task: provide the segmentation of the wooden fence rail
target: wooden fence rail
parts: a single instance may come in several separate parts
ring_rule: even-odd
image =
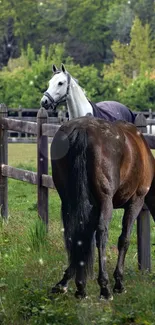
[[[37,141],[36,132],[32,133],[30,129],[27,133],[23,128],[22,132],[19,132],[20,124],[15,128],[17,129],[13,130],[8,128],[8,142],[11,143],[37,143]],[[37,122],[37,114],[39,109],[25,109],[20,107],[19,109],[8,109],[8,116],[11,121],[10,124],[10,128],[13,121],[11,120],[18,120],[24,122],[24,121],[28,122],[29,121],[35,123]],[[67,120],[66,114],[67,113],[59,109],[59,112],[54,112],[50,109],[49,111],[48,109],[48,123],[50,123],[59,125],[63,123],[63,122]],[[5,122],[8,124],[8,121]]]
[[[23,108],[19,107],[18,109],[16,108],[13,109],[9,108],[8,111],[8,117],[11,119],[21,120],[24,121],[37,122],[37,116],[38,110],[37,108],[33,109]],[[37,143],[37,138],[35,134],[31,134],[27,132],[19,132],[17,128],[15,131],[8,130],[8,138],[9,136],[8,142],[11,143]],[[60,125],[61,124],[68,119],[67,116],[67,110],[59,110],[55,112],[54,113],[51,109],[47,111],[49,116],[48,119],[48,123],[56,124]],[[154,125],[155,111],[149,110],[149,111],[142,111],[143,115],[147,118],[147,124],[149,125],[149,129],[148,130],[151,135],[153,130],[152,125]],[[134,112],[137,116],[140,112]]]
[[[28,182],[37,186],[38,198],[38,214],[48,227],[48,188],[54,188],[53,177],[48,175],[48,137],[53,137],[57,130],[59,129],[60,125],[53,124],[49,124],[48,121],[47,111],[43,108],[39,109],[37,116],[37,121],[35,122],[12,119],[8,118],[8,113],[5,105],[1,104],[0,107],[0,198],[1,216],[6,219],[8,215],[8,178],[12,178],[23,181]],[[29,134],[35,134],[37,137],[37,172],[19,169],[8,165],[8,143],[7,130],[11,130],[19,132],[25,132]],[[150,230],[150,220],[149,211],[145,205],[138,217],[137,226],[138,262],[139,268],[143,270],[151,270]],[[137,127],[144,135],[151,149],[155,149],[155,136],[146,133],[146,126],[149,121],[151,125],[155,124],[155,120],[150,119],[148,122],[142,113],[137,115],[135,123]]]

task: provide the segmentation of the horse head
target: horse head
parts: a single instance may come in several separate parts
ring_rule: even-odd
[[[49,82],[49,86],[47,90],[48,91],[45,91],[43,96],[41,100],[41,106],[45,108],[46,109],[53,108],[51,109],[55,110],[58,104],[63,103],[66,99],[68,95],[69,91],[71,77],[69,73],[66,70],[64,65],[62,63],[60,71],[54,64],[52,67],[53,75]]]

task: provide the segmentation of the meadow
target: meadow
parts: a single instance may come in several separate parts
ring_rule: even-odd
[[[0,220],[0,324],[5,325],[94,325],[151,325],[155,324],[155,260],[154,256],[155,252],[155,225],[151,222],[152,273],[140,272],[137,265],[137,248],[136,223],[132,233],[130,246],[126,257],[124,277],[124,282],[127,292],[120,295],[114,295],[113,301],[107,302],[103,301],[99,301],[99,288],[97,283],[98,261],[96,254],[93,279],[89,279],[87,287],[88,299],[82,301],[78,301],[74,298],[75,286],[74,281],[71,281],[69,288],[68,293],[64,295],[53,295],[50,300],[48,294],[51,287],[60,279],[67,264],[67,258],[63,241],[63,228],[60,217],[60,201],[55,190],[50,190],[49,197],[49,212],[50,216],[49,225],[49,230],[47,235],[44,227],[38,218],[37,211],[37,195],[36,186],[10,179],[9,182],[9,218],[7,222]],[[36,170],[36,144],[9,144],[9,165],[25,169]],[[114,211],[112,220],[109,231],[109,239],[107,249],[107,265],[111,286],[114,284],[113,273],[116,264],[117,254],[117,240],[121,230],[121,220],[122,210]]]

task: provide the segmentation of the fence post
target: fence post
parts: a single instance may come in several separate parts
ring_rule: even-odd
[[[38,183],[37,181],[38,187],[38,213],[40,217],[48,228],[48,188],[42,186],[42,174],[48,174],[48,137],[42,135],[42,125],[43,123],[47,123],[48,117],[47,111],[43,108],[40,108],[37,115],[37,175]]]
[[[151,256],[150,237],[150,214],[148,209],[146,205],[144,205],[143,208],[140,213],[137,220],[137,235],[138,255],[138,266],[140,270],[151,270]],[[135,124],[139,130],[143,133],[147,133],[146,120],[146,119],[142,113],[138,114],[135,120]]]
[[[18,112],[18,119],[19,117],[21,121],[22,119],[22,109],[21,105],[19,105]],[[22,134],[22,132],[18,132],[18,138],[21,138]]]
[[[149,118],[152,119],[153,118],[152,115],[152,109],[149,109]],[[152,134],[152,125],[150,125],[149,128],[149,133]]]
[[[2,218],[7,219],[8,217],[8,178],[2,175],[2,170],[1,166],[4,164],[8,165],[8,146],[7,129],[6,131],[3,127],[2,121],[2,118],[7,117],[8,113],[7,108],[4,104],[0,104],[0,216],[2,216]]]

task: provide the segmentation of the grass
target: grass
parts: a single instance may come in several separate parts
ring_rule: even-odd
[[[152,273],[142,273],[137,270],[136,224],[133,230],[130,247],[125,262],[124,282],[127,290],[127,294],[115,295],[113,301],[110,302],[98,301],[99,289],[96,281],[98,268],[97,261],[97,255],[94,270],[94,279],[88,281],[88,299],[83,301],[77,301],[74,297],[75,286],[72,280],[68,293],[64,296],[54,296],[52,300],[48,299],[48,291],[50,287],[58,281],[67,265],[66,253],[64,248],[62,226],[60,219],[60,202],[56,191],[50,191],[49,210],[50,218],[48,235],[46,234],[45,229],[38,219],[36,203],[37,202],[36,187],[32,185],[9,179],[9,219],[7,223],[0,222],[0,324],[5,325],[88,325],[92,324],[99,325],[155,325],[155,267],[154,250],[155,236],[154,231],[155,227],[151,223],[152,253]],[[21,166],[26,169],[36,169],[36,145],[9,144],[9,164],[16,167]],[[117,254],[117,240],[121,230],[121,211],[115,211],[110,227],[109,236],[109,240],[107,248],[107,265],[111,286],[115,283],[112,275],[116,264]]]

